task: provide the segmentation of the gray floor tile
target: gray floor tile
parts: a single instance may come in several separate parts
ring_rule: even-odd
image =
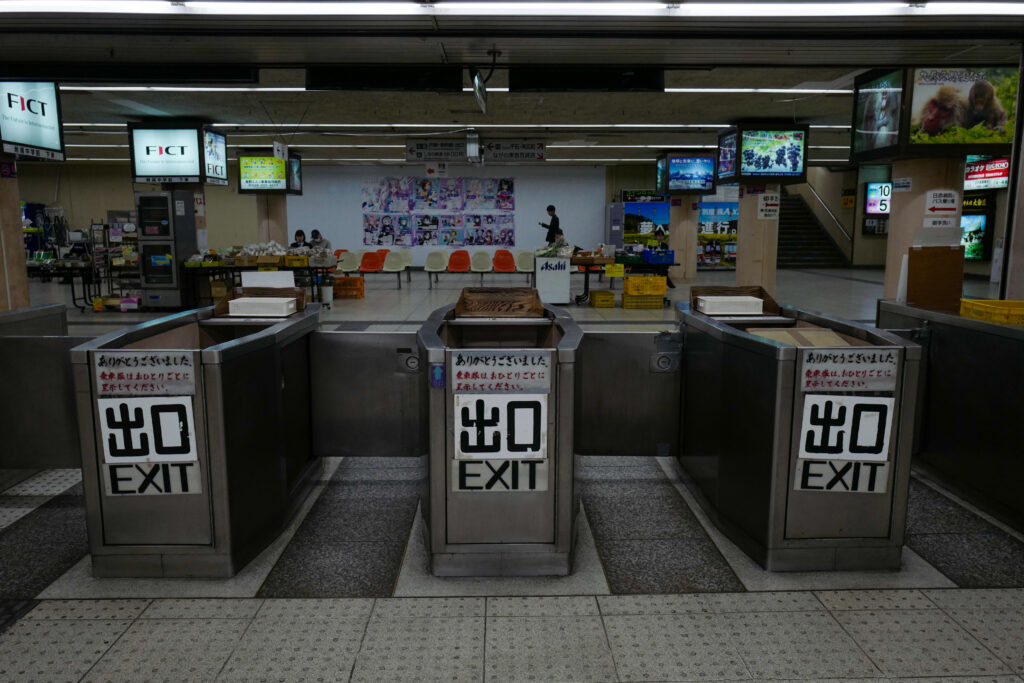
[[[483,675],[485,621],[483,617],[465,617],[461,618],[412,618],[370,619],[361,649],[357,657],[352,677],[353,683],[364,681],[412,682],[427,681],[480,681]]]
[[[745,614],[733,613],[719,615],[726,633],[730,638],[754,679],[779,678],[814,679],[866,677],[879,676],[878,670],[827,611],[813,612],[765,612]]]
[[[67,621],[33,620],[23,619],[0,635],[0,681],[37,681],[78,680],[101,658],[132,623],[126,620]]]
[[[350,597],[390,597],[396,583],[405,543],[351,542],[327,545],[313,539],[299,543],[294,542],[287,548],[259,591],[259,597],[301,598]]]
[[[907,515],[907,534],[958,533],[969,533],[988,532],[994,530],[991,524],[924,483],[912,478],[910,482]]]
[[[1016,588],[1007,589],[961,589],[927,590],[923,591],[927,598],[943,609],[1009,609],[1024,610],[1024,589]]]
[[[651,461],[651,458],[644,456],[607,456],[579,455],[577,458],[577,465],[584,467],[647,467]]]
[[[690,537],[677,540],[618,540],[598,542],[598,548],[612,593],[631,594],[705,592],[740,592],[744,588],[711,541],[705,537]]]
[[[344,497],[334,497],[331,493],[340,487],[330,486],[324,493],[307,517],[299,534],[313,537],[325,544],[353,541],[379,541],[395,542],[407,538],[418,502],[418,498],[389,499],[385,502],[372,498],[364,499]]]
[[[493,597],[487,598],[487,616],[492,617],[587,616],[595,616],[599,614],[598,606],[594,597],[586,596],[552,596],[550,597]]]
[[[141,615],[141,619],[250,619],[258,612],[263,600],[255,599],[204,599],[191,598],[187,599],[155,599]]]
[[[150,601],[142,599],[115,599],[113,600],[42,600],[26,617],[27,619],[66,620],[134,620],[146,609]]]
[[[584,503],[595,537],[600,540],[683,539],[691,537],[705,537],[705,532],[697,520],[662,474],[660,483],[644,482],[589,483],[581,487]]]
[[[2,633],[12,626],[24,615],[30,611],[36,606],[37,602],[32,600],[6,600],[0,599],[0,633]]]
[[[247,619],[170,619],[166,620],[137,620],[93,668],[84,680],[97,682],[146,681],[209,681],[214,679],[228,659],[249,623]],[[97,622],[81,622],[89,625]]]
[[[395,618],[482,617],[486,615],[486,600],[482,597],[449,598],[440,597],[438,598],[406,598],[376,599],[374,606],[372,618]]]
[[[709,612],[704,594],[681,594],[679,595],[624,595],[598,596],[597,598],[601,613],[605,615],[653,615],[695,613]]]
[[[88,547],[84,510],[81,499],[62,500],[59,496],[0,532],[0,598],[15,599],[31,599],[78,562],[86,554]]]
[[[926,597],[920,590],[850,590],[848,591],[816,591],[816,595],[827,608],[834,611],[847,610],[927,609],[937,608],[935,604]]]
[[[969,632],[989,650],[1018,674],[1024,674],[1024,613],[1019,609],[1004,609],[1000,610],[982,609],[954,609],[947,611],[949,615]]]
[[[345,471],[362,468],[376,469],[399,468],[421,468],[426,466],[426,457],[345,457],[338,469]]]
[[[55,496],[63,493],[73,486],[81,481],[81,470],[77,468],[69,468],[65,469],[46,469],[5,490],[3,496]]]
[[[354,467],[336,472],[333,481],[337,483],[342,483],[360,481],[426,481],[428,476],[426,471],[416,467],[402,467],[382,468]]]
[[[1016,676],[1007,675],[1001,676],[935,677],[919,678],[916,677],[893,679],[893,683],[1021,683],[1022,679]]]
[[[321,618],[300,616],[280,619],[272,618],[258,619],[250,625],[216,680],[244,683],[252,681],[347,681],[365,632],[367,620],[363,618]]]
[[[912,676],[997,675],[1011,672],[966,631],[940,610],[847,611],[835,613],[835,617],[886,675],[899,677]]]
[[[743,680],[749,677],[748,670],[723,629],[720,616],[708,614],[678,614],[647,616],[605,616],[604,621],[619,677],[623,681]]]
[[[651,458],[642,458],[637,464],[628,466],[612,465],[592,466],[594,465],[576,466],[575,475],[578,481],[616,481],[625,482],[666,481],[665,475],[655,460]]]
[[[745,592],[743,593],[710,593],[703,596],[704,601],[709,611],[721,613],[734,612],[809,612],[825,609],[820,601],[811,592]]]
[[[1024,586],[1024,543],[996,528],[992,533],[946,534],[918,534],[908,536],[907,545],[962,588],[1015,587]]]
[[[486,680],[499,682],[516,681],[616,681],[615,668],[601,618],[594,616],[573,616],[569,617],[489,617],[487,621]]]
[[[256,615],[256,619],[281,619],[304,618],[322,619],[345,618],[360,618],[364,620],[368,619],[373,608],[374,600],[359,598],[309,599],[271,599],[267,598],[263,603]]]
[[[22,469],[0,468],[0,494],[2,494],[11,487],[37,474],[41,470],[37,469]]]

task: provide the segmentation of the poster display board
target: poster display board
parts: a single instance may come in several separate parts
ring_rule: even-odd
[[[363,244],[369,246],[444,246],[458,248],[469,246],[494,246],[511,247],[515,245],[515,228],[514,219],[515,199],[513,178],[428,178],[405,176],[381,178],[365,182],[362,188]]]
[[[791,123],[766,121],[768,122],[743,122],[719,135],[719,164],[718,177],[720,182],[736,182],[746,185],[759,185],[769,180],[782,184],[806,182],[808,126]]]
[[[909,141],[908,147],[915,152],[933,146],[940,147],[935,151],[943,153],[951,147],[970,149],[1003,148],[1008,149],[1013,140],[1019,72],[1019,67],[982,67],[956,68],[916,68],[913,73],[913,86],[910,110]]]
[[[623,239],[624,243],[640,244],[656,243],[659,232],[667,237],[669,233],[670,217],[670,202],[624,202],[624,218]]]
[[[902,108],[904,73],[902,69],[882,72],[873,71],[858,77],[855,82],[855,105],[851,144],[851,158],[855,160],[877,158],[898,151]]]
[[[1007,156],[994,159],[982,156],[968,156],[965,166],[964,191],[981,190],[1004,189],[1009,186],[1010,160]]]
[[[871,215],[890,215],[891,208],[892,183],[878,183],[866,183],[866,200],[865,213]]]
[[[738,186],[720,187],[718,192],[714,195],[703,196],[698,206],[698,240],[697,265],[699,270],[733,270],[736,266],[739,208],[739,197]]]
[[[239,193],[276,191],[282,192],[287,190],[288,170],[288,162],[284,159],[272,156],[239,156]]]
[[[695,156],[686,154],[669,152],[659,157],[656,168],[657,188],[658,192],[675,195],[711,193],[715,191],[715,175],[716,159],[712,156]]]
[[[206,183],[220,185],[228,185],[227,164],[227,154],[226,139],[224,135],[215,131],[207,129],[203,131],[203,143]]]
[[[54,82],[0,82],[0,139],[4,153],[44,160],[65,160],[58,87]]]

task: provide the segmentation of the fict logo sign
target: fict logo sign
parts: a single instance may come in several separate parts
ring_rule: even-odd
[[[0,82],[0,138],[6,143],[5,148],[25,145],[58,152],[62,151],[60,123],[58,114],[57,91],[54,83],[25,82]],[[13,150],[17,153],[30,153],[18,148]]]
[[[135,177],[188,178],[198,181],[200,173],[200,150],[197,129],[132,129],[132,143],[135,166],[134,173]]]

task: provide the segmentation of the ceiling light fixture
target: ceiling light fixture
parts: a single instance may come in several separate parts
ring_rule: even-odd
[[[793,88],[789,89],[783,88],[664,88],[665,93],[710,94],[810,94],[833,95],[852,95],[854,91],[843,89],[803,89]]]
[[[211,92],[266,92],[270,93],[287,92],[307,92],[304,87],[212,87],[192,86],[81,86],[61,85],[59,89],[63,92],[183,92],[188,93]]]

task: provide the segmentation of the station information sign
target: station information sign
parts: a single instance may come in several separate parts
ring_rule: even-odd
[[[872,215],[888,215],[891,211],[891,197],[893,189],[892,183],[867,183],[866,192],[866,204],[865,213]]]

